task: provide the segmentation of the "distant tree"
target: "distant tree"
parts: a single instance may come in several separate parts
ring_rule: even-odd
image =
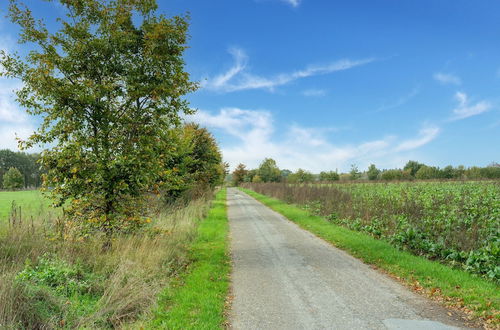
[[[352,164],[351,167],[351,169],[349,173],[350,177],[350,180],[357,180],[361,178],[361,174],[358,169],[358,167],[354,164]]]
[[[248,171],[244,178],[244,182],[253,182],[254,177],[257,175],[257,169],[250,169],[252,170],[248,170]]]
[[[466,169],[464,175],[467,179],[480,179],[481,177],[481,171],[480,167],[474,166],[473,166]]]
[[[465,172],[466,170],[464,166],[462,165],[460,165],[453,169],[454,173],[453,177],[459,179],[460,179],[464,178]]]
[[[489,166],[480,169],[480,176],[483,178],[491,179],[495,179],[500,178],[500,167],[496,165],[487,165]]]
[[[420,167],[415,176],[418,179],[436,179],[440,177],[440,173],[438,168],[424,165]]]
[[[319,175],[319,180],[322,181],[328,182],[331,181],[337,181],[341,178],[340,177],[338,173],[334,171],[330,171],[326,172],[327,171],[321,171]]]
[[[261,177],[258,174],[254,176],[252,180],[253,183],[262,183],[263,181]]]
[[[390,181],[393,180],[402,180],[403,178],[403,171],[402,171],[399,169],[391,169],[387,170],[384,170],[380,175],[381,179],[384,180]]]
[[[4,174],[3,179],[3,185],[4,189],[11,190],[20,189],[24,187],[24,178],[22,174],[17,168],[12,167]]]
[[[0,180],[11,166],[18,169],[22,174],[24,178],[24,184],[25,188],[30,187],[39,187],[41,184],[41,178],[42,172],[38,163],[39,157],[40,159],[40,154],[36,153],[32,153],[30,154],[22,152],[16,152],[6,149],[0,150]],[[1,180],[0,181],[0,188],[2,183]]]
[[[247,170],[245,165],[241,163],[240,163],[233,172],[232,175],[232,179],[233,185],[237,186],[243,182],[245,177],[248,173],[248,170]]]
[[[451,179],[455,178],[455,172],[452,166],[450,165],[449,165],[440,170],[440,174],[438,175],[442,178],[447,179]]]
[[[378,177],[380,173],[380,170],[376,168],[377,167],[373,164],[371,164],[368,168],[367,172],[367,176],[369,180],[376,180]]]
[[[17,101],[32,114],[44,119],[36,133],[21,145],[25,148],[41,144],[53,145],[52,149],[43,153],[40,161],[48,171],[45,177],[45,186],[51,188],[52,195],[62,206],[67,200],[76,201],[68,205],[66,214],[76,220],[96,225],[110,238],[114,230],[128,225],[132,219],[142,220],[141,208],[133,206],[153,188],[164,169],[162,165],[168,156],[167,130],[181,122],[181,115],[194,112],[182,96],[196,89],[184,67],[183,53],[186,48],[188,23],[184,17],[177,16],[170,18],[158,14],[156,0],[124,0],[112,1],[80,0],[76,1],[58,0],[67,17],[60,19],[58,32],[51,33],[43,22],[32,16],[32,11],[13,0],[9,9],[11,21],[19,25],[21,32],[20,43],[32,43],[33,49],[23,58],[15,54],[0,52],[0,64],[4,76],[20,79],[24,85],[17,93]]]
[[[351,175],[348,173],[343,173],[339,174],[339,180],[342,181],[346,181],[351,180]]]
[[[281,178],[281,172],[276,163],[276,161],[270,158],[266,158],[260,165],[258,169],[257,173],[262,181],[265,182],[279,182]]]
[[[414,177],[418,171],[424,164],[420,163],[416,161],[411,160],[407,162],[403,169],[404,170],[410,170],[410,175]]]
[[[302,169],[298,169],[297,171],[292,174],[288,176],[288,182],[295,183],[304,183],[311,182],[315,179],[314,178],[313,174],[309,172]]]
[[[293,172],[287,169],[284,169],[280,171],[281,179],[281,181],[286,181],[289,175]]]

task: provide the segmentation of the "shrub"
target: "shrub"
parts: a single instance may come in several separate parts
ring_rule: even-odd
[[[3,179],[3,185],[4,189],[12,190],[24,188],[24,177],[20,171],[16,168],[12,167],[4,174]]]

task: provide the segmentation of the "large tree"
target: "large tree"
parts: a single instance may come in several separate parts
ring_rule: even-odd
[[[163,195],[167,202],[173,202],[181,197],[195,198],[222,183],[225,175],[225,165],[222,161],[222,155],[214,138],[208,130],[196,124],[188,123],[169,132],[169,137],[170,151],[164,165],[165,170],[160,179],[164,183],[162,189]]]
[[[11,0],[9,17],[21,28],[20,42],[33,44],[31,52],[25,57],[15,54],[1,53],[0,60],[4,76],[21,79],[24,85],[17,93],[19,103],[31,114],[42,117],[43,121],[37,132],[21,145],[26,148],[39,144],[51,144],[52,148],[43,152],[41,162],[48,170],[44,183],[51,190],[59,205],[68,200],[72,201],[68,214],[76,217],[84,211],[85,217],[109,234],[121,224],[140,217],[133,204],[157,181],[162,169],[168,148],[164,148],[169,129],[180,122],[180,113],[192,113],[182,96],[196,89],[184,69],[183,53],[186,47],[188,24],[185,17],[167,18],[156,13],[157,5],[155,0],[58,0],[67,13],[60,21],[60,29],[56,32],[50,32],[43,22],[34,18],[31,11],[16,0]]]

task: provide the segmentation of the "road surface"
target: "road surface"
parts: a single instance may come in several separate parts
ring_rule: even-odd
[[[448,316],[449,312],[435,303],[413,293],[392,279],[371,268],[367,265],[309,233],[239,190],[232,188],[228,190],[228,213],[230,221],[233,269],[232,278],[232,309],[229,317],[232,329],[437,329],[455,329],[466,327],[457,317]]]

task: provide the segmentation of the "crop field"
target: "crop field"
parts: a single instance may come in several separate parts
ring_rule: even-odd
[[[44,197],[40,191],[36,190],[29,190],[25,191],[0,191],[0,223],[4,222],[8,217],[12,209],[13,203],[17,206],[18,209],[21,208],[21,212],[28,216],[34,216],[44,212],[48,208],[50,204],[50,200]]]
[[[395,183],[307,184],[297,185],[274,183],[247,184],[246,187],[263,194],[291,203],[296,204],[326,218],[333,223],[355,230],[365,232],[377,238],[383,239],[398,247],[426,257],[462,268],[469,272],[500,282],[500,181],[483,181],[481,182],[413,182]]]

